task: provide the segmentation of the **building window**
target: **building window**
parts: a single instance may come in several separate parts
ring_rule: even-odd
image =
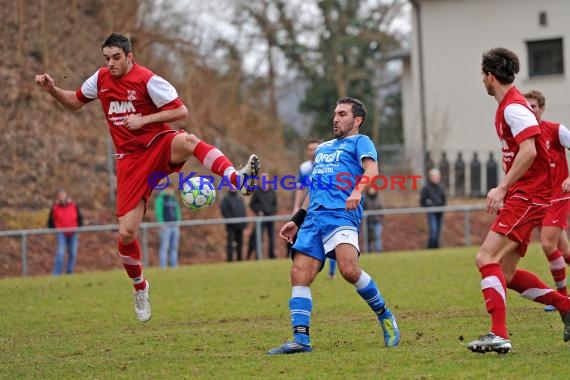
[[[529,66],[529,77],[564,74],[563,49],[563,38],[559,38],[555,39],[532,41],[527,41],[527,46]]]
[[[543,11],[539,13],[539,25],[542,26],[547,26],[548,23],[547,18],[547,13]]]

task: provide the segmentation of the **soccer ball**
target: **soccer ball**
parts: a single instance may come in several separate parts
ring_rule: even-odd
[[[204,177],[193,177],[184,182],[182,186],[181,197],[183,204],[191,210],[196,211],[210,207],[215,202],[216,196],[216,192],[214,184],[208,179]]]

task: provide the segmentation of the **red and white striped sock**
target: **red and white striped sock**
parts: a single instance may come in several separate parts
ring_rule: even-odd
[[[217,148],[202,141],[200,141],[195,148],[193,154],[205,168],[222,177],[229,178],[230,182],[235,186],[237,186],[237,172],[231,161]]]
[[[132,279],[135,290],[144,290],[146,287],[146,282],[142,271],[141,256],[141,250],[137,239],[129,244],[124,244],[119,240],[118,247],[119,245],[119,254],[122,260],[125,269],[129,277]]]
[[[568,296],[567,289],[566,263],[559,250],[556,250],[546,257],[548,258],[550,271],[557,287],[557,291],[564,296]]]
[[[560,313],[566,313],[570,311],[570,300],[568,297],[564,296],[550,288],[536,275],[526,270],[518,269],[507,287],[519,293],[524,297],[533,301],[546,305],[553,305]]]
[[[508,334],[506,324],[506,282],[500,264],[496,263],[492,263],[479,268],[482,277],[481,286],[487,310],[491,317],[491,332],[508,340]]]

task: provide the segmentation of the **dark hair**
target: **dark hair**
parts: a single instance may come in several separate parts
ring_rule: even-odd
[[[367,110],[365,105],[359,100],[355,98],[349,97],[343,97],[339,99],[338,99],[336,103],[337,105],[342,104],[351,104],[353,116],[362,118],[362,122],[360,125],[361,127],[364,122],[366,118],[367,114]]]
[[[535,90],[532,90],[524,94],[525,99],[533,99],[537,100],[538,106],[541,108],[545,106],[545,98],[543,94],[539,91]]]
[[[510,84],[514,82],[515,76],[520,71],[520,65],[518,56],[513,52],[504,48],[493,48],[483,53],[482,58],[482,69],[485,74],[491,73],[502,84]]]
[[[128,38],[119,34],[113,33],[107,37],[101,46],[102,49],[106,47],[117,47],[122,49],[126,55],[132,52],[132,47],[130,42]]]

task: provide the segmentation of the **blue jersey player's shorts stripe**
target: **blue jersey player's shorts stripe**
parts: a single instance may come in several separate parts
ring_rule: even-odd
[[[343,243],[352,244],[359,252],[359,223],[357,223],[351,211],[332,211],[323,212],[315,211],[308,214],[298,234],[296,242],[292,247],[294,251],[310,256],[324,263],[326,256],[333,258],[335,257],[334,250],[337,245]]]

